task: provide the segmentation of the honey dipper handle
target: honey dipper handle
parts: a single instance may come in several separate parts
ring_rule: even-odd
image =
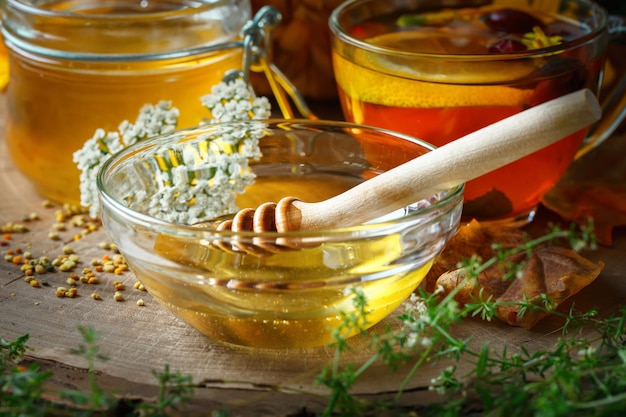
[[[591,90],[583,89],[531,108],[481,129],[436,149],[369,180],[333,198],[317,203],[307,203],[299,200],[291,201],[288,206],[278,207],[276,220],[278,231],[299,230],[315,230],[355,225],[371,220],[451,187],[471,180],[530,154],[588,126],[599,120],[601,113],[600,106]]]

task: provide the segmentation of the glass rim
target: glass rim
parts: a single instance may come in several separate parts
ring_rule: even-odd
[[[276,239],[281,237],[310,239],[327,242],[340,239],[361,239],[382,234],[387,234],[408,222],[421,217],[427,218],[430,213],[442,211],[436,218],[444,216],[457,205],[462,204],[465,184],[456,185],[436,194],[440,196],[438,200],[427,206],[399,218],[340,228],[306,231],[274,232],[237,232],[198,228],[198,226],[173,223],[162,220],[133,209],[123,204],[109,192],[111,185],[106,186],[106,179],[116,167],[129,157],[143,150],[163,145],[165,140],[175,138],[185,141],[184,134],[212,131],[224,126],[233,126],[251,122],[264,124],[268,127],[288,131],[287,127],[303,126],[308,128],[323,127],[331,127],[343,129],[355,128],[379,133],[411,142],[431,151],[435,149],[434,145],[413,136],[382,128],[340,121],[300,119],[269,119],[240,122],[224,122],[187,128],[160,135],[138,142],[123,149],[105,161],[95,177],[102,210],[112,209],[115,216],[121,216],[132,223],[158,232],[183,238],[206,239],[204,240],[236,239],[240,242],[251,242],[256,238]],[[431,219],[424,224],[431,223]]]
[[[107,63],[146,62],[155,61],[178,60],[198,60],[200,56],[205,55],[210,56],[216,52],[240,49],[244,46],[244,42],[240,40],[234,40],[230,42],[222,42],[203,46],[193,47],[172,51],[145,53],[111,54],[77,52],[61,51],[54,49],[37,46],[21,40],[8,33],[0,22],[0,33],[7,45],[22,51],[23,55],[30,54],[33,56],[71,61]]]
[[[375,45],[356,38],[348,33],[339,23],[341,15],[376,0],[351,0],[343,3],[333,10],[328,20],[328,24],[334,38],[370,53],[394,56],[402,58],[414,58],[418,57],[433,60],[472,61],[496,61],[516,60],[522,58],[533,58],[556,54],[569,49],[574,49],[596,39],[604,33],[608,33],[609,14],[600,4],[587,0],[574,0],[578,4],[585,4],[599,20],[597,25],[581,36],[566,42],[557,45],[524,51],[498,53],[472,54],[448,54],[408,51]]]
[[[245,21],[226,39],[221,39],[180,49],[148,52],[110,53],[94,53],[50,48],[31,42],[20,35],[19,31],[3,23],[0,18],[0,32],[7,46],[18,51],[46,58],[59,59],[65,61],[74,61],[108,63],[131,62],[143,62],[184,59],[196,59],[202,55],[210,55],[221,51],[243,48],[243,42],[240,38],[240,30],[245,26]],[[240,2],[240,0],[174,0],[181,6],[175,9],[162,11],[152,11],[148,9],[133,13],[109,13],[91,14],[75,13],[71,9],[56,10],[44,9],[40,7],[32,0],[6,0],[1,8],[3,13],[22,13],[29,19],[54,19],[61,18],[69,20],[77,27],[89,28],[92,23],[107,23],[125,25],[146,22],[160,22],[167,23],[174,19],[189,18],[196,14],[206,12]],[[182,7],[192,3],[198,7]]]
[[[191,15],[201,11],[209,10],[232,2],[232,0],[174,0],[178,3],[193,3],[198,5],[198,7],[183,7],[171,10],[161,11],[151,11],[147,10],[140,13],[112,13],[90,14],[76,13],[69,9],[58,10],[42,9],[31,0],[5,0],[4,2],[30,15],[40,17],[59,17],[70,18],[77,21],[84,20],[116,20],[123,21],[152,20],[159,17],[168,17],[182,15]]]

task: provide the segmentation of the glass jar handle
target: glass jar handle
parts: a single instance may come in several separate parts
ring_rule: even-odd
[[[284,118],[289,119],[297,118],[292,105],[299,111],[299,117],[310,119],[317,119],[307,105],[305,100],[293,83],[280,70],[272,61],[272,52],[271,48],[272,32],[279,24],[282,18],[280,12],[272,6],[263,6],[255,15],[242,29],[243,44],[243,59],[242,70],[229,71],[224,78],[224,82],[237,78],[242,78],[248,85],[250,71],[263,73],[267,80],[277,103]]]
[[[606,97],[601,98],[601,102],[603,114],[602,119],[591,128],[587,136],[585,143],[577,153],[576,159],[581,157],[602,143],[611,136],[626,118],[626,71],[621,71],[617,73],[618,79],[614,81],[612,86]],[[621,16],[611,15],[608,22],[609,42],[617,42],[626,43],[626,18]]]

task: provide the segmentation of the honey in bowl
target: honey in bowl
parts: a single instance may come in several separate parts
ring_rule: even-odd
[[[530,2],[484,1],[479,8],[467,1],[431,2],[431,9],[405,8],[400,5],[387,7],[370,0],[363,0],[344,4],[334,13],[330,23],[333,31],[333,63],[344,114],[348,121],[393,129],[412,135],[439,146],[538,104],[583,88],[597,91],[604,59],[607,39],[604,12],[597,7],[578,1],[558,11],[557,1],[539,5]],[[541,198],[558,180],[574,158],[585,138],[586,131],[580,131],[554,145],[472,181],[466,185],[464,215],[478,220],[522,224],[530,221]]]
[[[459,225],[463,187],[456,187],[362,225],[326,230],[260,233],[223,231],[215,229],[227,216],[193,225],[181,225],[161,221],[148,215],[150,195],[155,195],[154,173],[161,170],[154,161],[155,148],[164,147],[179,155],[185,146],[194,146],[225,125],[210,125],[152,139],[133,145],[106,162],[99,175],[103,222],[107,231],[125,257],[132,270],[150,293],[169,311],[213,340],[251,347],[285,349],[319,346],[332,342],[334,332],[343,324],[345,315],[360,314],[355,303],[355,291],[361,292],[367,301],[366,328],[375,325],[396,309],[418,286],[430,268],[434,258]],[[293,195],[310,202],[325,200],[432,149],[430,145],[397,133],[338,122],[314,121],[269,121],[259,142],[262,157],[249,165],[257,178],[237,198],[237,206],[256,208],[262,203]],[[256,252],[260,242],[276,242],[283,246],[272,253]],[[347,338],[359,329],[341,335]],[[146,198],[137,198],[145,191]]]
[[[189,274],[197,274],[196,268],[212,273],[210,280],[188,279],[185,287],[181,288],[180,277],[173,279],[154,270],[130,263],[138,277],[158,300],[182,319],[206,334],[235,344],[268,348],[294,348],[323,345],[332,342],[332,329],[339,327],[343,320],[342,312],[353,310],[353,295],[345,289],[350,282],[359,286],[368,301],[368,322],[377,323],[399,306],[417,287],[431,266],[429,262],[410,272],[400,271],[394,273],[390,264],[402,251],[402,233],[398,233],[364,239],[357,243],[328,243],[310,248],[293,250],[286,249],[274,254],[261,256],[239,252],[228,252],[211,245],[199,245],[193,242],[182,245],[180,240],[161,235],[157,238],[154,249],[160,255],[191,267]],[[238,199],[239,207],[258,207],[258,202],[277,201],[290,193],[299,195],[307,201],[321,201],[354,186],[359,179],[334,175],[314,175],[302,178],[266,177],[252,185]],[[367,282],[358,282],[358,277],[372,275],[375,271],[385,277]],[[348,337],[360,330],[354,329],[343,336]],[[212,224],[204,224],[197,227],[212,228]]]
[[[9,53],[10,81],[7,91],[6,139],[9,153],[17,168],[27,176],[41,195],[56,201],[78,204],[80,200],[79,173],[72,156],[100,127],[108,132],[116,131],[123,120],[134,121],[143,105],[169,101],[180,110],[179,127],[195,126],[211,115],[199,100],[220,82],[226,71],[241,68],[241,50],[233,48],[210,51],[206,48],[237,40],[242,25],[250,18],[251,11],[247,0],[226,0],[217,2],[201,0],[164,0],[111,2],[102,0],[8,0],[2,4],[2,32]]]

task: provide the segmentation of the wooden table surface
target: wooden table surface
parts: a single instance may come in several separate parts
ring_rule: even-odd
[[[162,308],[146,293],[132,288],[136,280],[130,271],[121,275],[101,274],[101,283],[95,287],[103,299],[98,301],[89,297],[94,288],[79,283],[77,298],[59,298],[55,296],[55,287],[65,285],[69,272],[55,272],[42,275],[50,285],[35,289],[26,282],[19,266],[0,259],[0,337],[10,340],[29,333],[27,358],[54,372],[49,388],[53,390],[87,389],[87,365],[84,359],[68,352],[83,342],[78,326],[91,326],[99,332],[99,347],[109,360],[96,362],[99,386],[129,398],[153,398],[157,392],[157,382],[151,371],[161,371],[167,363],[172,370],[191,376],[198,386],[188,414],[210,415],[210,410],[226,406],[236,415],[292,415],[303,410],[320,411],[325,404],[324,391],[313,382],[321,369],[332,360],[333,350],[325,347],[295,350],[259,350],[225,345],[207,338],[175,318]],[[72,229],[60,232],[63,240],[54,242],[47,237],[55,220],[55,208],[42,208],[42,198],[34,192],[27,181],[10,163],[4,141],[0,136],[0,223],[22,222],[22,217],[37,212],[40,220],[27,222],[30,232],[13,235],[9,246],[0,247],[2,252],[15,247],[27,248],[37,257],[45,254],[52,259],[62,253],[62,248],[77,231]],[[616,234],[613,248],[604,247],[586,256],[593,261],[602,260],[607,264],[600,277],[573,299],[581,309],[597,307],[608,315],[626,302],[626,232],[621,228]],[[478,345],[487,342],[496,347],[506,343],[512,346],[524,345],[530,349],[549,348],[560,334],[556,329],[559,324],[547,318],[531,332],[498,323],[485,323],[469,319],[454,330],[458,336],[472,336]],[[392,372],[383,364],[373,366],[358,382],[354,392],[369,396],[390,394],[400,386],[405,370]],[[416,403],[437,400],[427,388],[431,379],[439,373],[441,366],[425,367],[412,380],[403,401]],[[89,266],[90,259],[99,258],[105,253],[98,243],[108,241],[103,228],[70,244],[82,261],[79,266]],[[373,354],[363,338],[352,338],[352,350],[344,360],[360,364]],[[125,301],[119,303],[113,299],[115,279],[126,283]],[[0,118],[4,113],[4,97],[0,97]],[[145,300],[145,307],[135,304],[138,299]]]

